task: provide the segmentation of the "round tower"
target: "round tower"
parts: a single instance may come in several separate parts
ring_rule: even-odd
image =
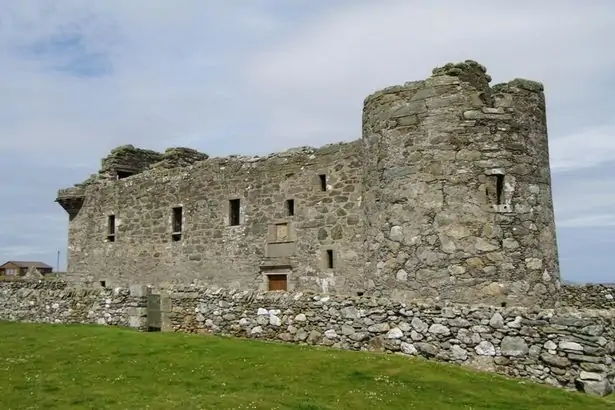
[[[483,66],[472,61],[435,68],[430,78],[378,91],[365,99],[363,115],[363,139],[366,158],[364,177],[364,204],[366,223],[366,281],[371,293],[412,301],[443,301],[523,306],[538,305],[545,307],[555,305],[560,281],[550,174],[545,101],[542,84],[520,79],[490,87],[490,77]]]

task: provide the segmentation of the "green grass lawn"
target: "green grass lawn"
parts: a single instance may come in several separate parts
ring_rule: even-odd
[[[392,355],[354,352],[207,336],[166,333],[140,333],[127,329],[97,326],[0,323],[0,409],[295,409],[299,410],[334,409],[529,409],[611,409],[615,408],[614,402],[485,373],[472,372],[459,367]]]

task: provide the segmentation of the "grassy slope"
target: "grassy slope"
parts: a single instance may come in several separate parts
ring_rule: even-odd
[[[613,409],[615,403],[490,374],[470,372],[458,367],[392,355],[372,354],[213,337],[166,333],[139,333],[126,329],[91,326],[0,323],[0,409],[103,409],[107,408],[128,409],[331,409],[561,409]]]

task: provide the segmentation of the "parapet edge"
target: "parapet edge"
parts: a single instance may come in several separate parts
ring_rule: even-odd
[[[523,90],[538,93],[544,93],[544,85],[542,82],[521,78],[516,78],[508,82],[500,83],[491,87],[494,92],[510,92],[514,93],[520,91],[518,90]]]
[[[490,87],[491,77],[487,72],[487,68],[483,65],[473,60],[466,60],[462,62],[452,63],[448,63],[442,66],[436,67],[432,70],[431,76],[426,79],[406,82],[402,85],[394,85],[375,91],[367,96],[364,100],[364,106],[373,100],[388,94],[393,94],[405,91],[411,91],[423,87],[426,83],[439,77],[452,77],[457,78],[458,83],[454,80],[450,81],[438,81],[433,85],[446,85],[457,84],[460,82],[468,83],[478,89],[490,92],[513,93],[517,93],[521,90],[538,93],[542,93],[544,89],[543,83],[537,81],[521,78],[516,78],[511,81],[497,84]]]
[[[163,172],[178,170],[187,171],[202,164],[209,164],[213,163],[222,167],[234,164],[241,164],[253,167],[260,163],[265,163],[272,160],[287,161],[292,161],[302,157],[309,160],[331,152],[345,150],[349,152],[363,148],[360,138],[352,141],[345,141],[325,144],[319,147],[305,146],[293,147],[283,151],[274,152],[264,155],[245,155],[233,154],[226,156],[211,157],[192,148],[176,147],[166,149],[163,153],[145,149],[137,148],[131,145],[116,147],[112,153],[117,153],[127,149],[131,151],[141,151],[151,155],[155,154],[160,156],[158,160],[149,164],[141,170],[136,170],[130,178],[142,175],[146,178],[160,176]],[[97,174],[93,174],[84,181],[76,184],[72,187],[60,189],[56,198],[65,198],[85,195],[85,188],[92,184],[107,181],[117,180],[110,171],[109,165],[103,167]],[[104,162],[109,156],[101,160]],[[123,170],[127,167],[119,167]]]

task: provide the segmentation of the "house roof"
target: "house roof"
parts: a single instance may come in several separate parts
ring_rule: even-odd
[[[21,268],[29,268],[33,267],[38,269],[39,268],[46,268],[44,269],[52,268],[51,266],[39,261],[7,261],[7,262],[1,265],[0,264],[0,268],[2,268],[9,264],[12,264],[17,266]]]

